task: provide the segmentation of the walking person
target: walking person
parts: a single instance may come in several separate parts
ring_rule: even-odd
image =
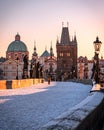
[[[52,77],[48,76],[48,84],[50,84],[51,78]]]

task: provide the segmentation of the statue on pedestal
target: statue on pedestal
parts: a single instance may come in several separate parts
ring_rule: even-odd
[[[22,75],[23,79],[27,79],[28,77],[28,56],[26,54],[23,59],[24,64],[23,69],[23,77]]]

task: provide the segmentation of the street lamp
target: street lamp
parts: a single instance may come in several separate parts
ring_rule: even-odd
[[[18,81],[18,66],[19,58],[18,57],[16,58],[17,64],[17,74],[16,78]]]
[[[99,62],[99,54],[102,42],[98,40],[100,39],[97,37],[96,36],[96,41],[93,42],[94,47],[95,51],[94,62],[92,72],[93,70],[92,77],[93,78],[94,78],[96,84],[99,84],[100,82],[100,78],[99,71],[100,73]]]
[[[102,42],[100,41],[99,40],[98,35],[96,38],[96,42],[95,40],[93,43],[95,50],[95,52],[99,54]]]

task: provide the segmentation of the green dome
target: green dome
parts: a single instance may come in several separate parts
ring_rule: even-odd
[[[15,41],[11,42],[9,46],[8,47],[7,52],[24,52],[28,51],[27,48],[27,47],[24,42],[20,41],[20,35],[18,33],[15,37]]]
[[[21,51],[19,52],[27,51],[27,48],[25,44],[21,41],[14,41],[11,43],[10,44],[8,47],[7,52],[11,52],[18,51],[16,52]]]

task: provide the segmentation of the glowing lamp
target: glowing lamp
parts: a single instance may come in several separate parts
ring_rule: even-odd
[[[100,41],[99,40],[98,35],[96,38],[96,41],[93,42],[94,47],[95,51],[95,52],[99,53],[100,51],[101,46],[102,42]]]

